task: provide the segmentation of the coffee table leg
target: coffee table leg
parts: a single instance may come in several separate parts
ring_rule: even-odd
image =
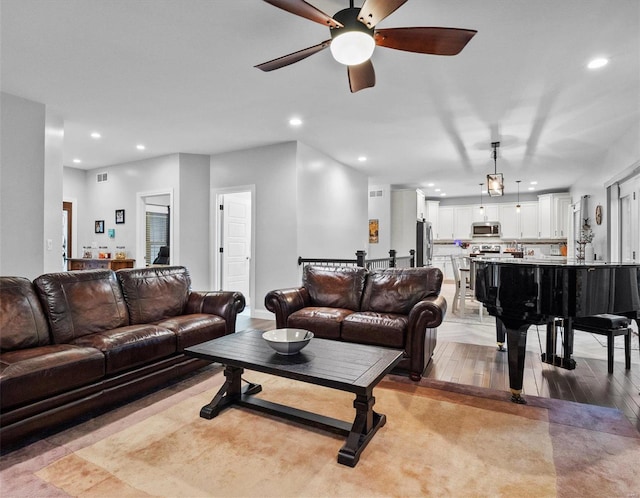
[[[371,393],[364,395],[357,395],[353,405],[356,410],[356,416],[352,427],[345,444],[340,450],[338,454],[338,463],[353,467],[358,463],[361,453],[377,431],[381,427],[386,423],[386,416],[373,411],[373,407],[375,400]]]
[[[237,402],[240,398],[242,394],[255,394],[261,391],[261,385],[250,383],[243,389],[241,385],[242,381],[241,376],[244,371],[242,368],[227,366],[224,373],[226,380],[214,397],[211,402],[203,407],[200,412],[200,417],[207,419],[211,419],[218,415],[223,409]]]

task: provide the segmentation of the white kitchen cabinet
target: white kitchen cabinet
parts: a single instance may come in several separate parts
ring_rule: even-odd
[[[471,227],[473,220],[473,211],[478,208],[475,206],[467,205],[469,206],[457,206],[454,210],[454,224],[453,239],[469,239],[472,237],[471,232]]]
[[[538,195],[538,237],[544,239],[548,239],[552,237],[552,225],[551,221],[552,215],[552,199],[551,194]]]
[[[439,207],[440,201],[432,201],[428,200],[425,201],[426,209],[426,220],[431,223],[433,236],[435,238],[437,238],[439,223]]]
[[[544,194],[538,196],[538,227],[539,237],[545,239],[565,239],[567,236],[567,231],[569,207],[571,203],[571,196],[567,193],[560,193],[558,194]]]
[[[571,197],[567,194],[565,194],[554,196],[554,216],[553,220],[554,224],[554,238],[567,238],[568,234],[568,222],[569,210],[571,203]]]
[[[498,221],[499,219],[499,210],[500,204],[492,204],[490,205],[483,205],[483,210],[480,210],[479,205],[474,205],[472,209],[473,217],[473,222]]]
[[[534,201],[532,202],[522,202],[519,220],[520,224],[520,238],[527,239],[534,239],[538,237],[538,203]]]
[[[538,202],[520,202],[521,209],[518,213],[516,203],[508,203],[500,204],[500,212],[498,220],[501,224],[502,239],[527,239],[538,238]]]
[[[454,239],[454,206],[440,206],[438,210],[438,223],[437,232],[434,232],[436,240],[450,240]]]
[[[416,219],[421,220],[426,219],[426,215],[425,194],[420,190],[416,190]]]
[[[501,233],[503,239],[513,239],[520,238],[520,215],[516,211],[516,203],[505,203],[500,205],[499,210],[499,215],[498,220],[501,225]]]

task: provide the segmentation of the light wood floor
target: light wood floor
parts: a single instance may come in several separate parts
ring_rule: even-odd
[[[573,356],[577,364],[575,370],[567,370],[544,363],[539,359],[545,343],[545,329],[531,326],[528,333],[526,365],[523,394],[566,400],[620,409],[640,432],[640,357],[637,334],[632,339],[632,362],[630,371],[624,369],[624,350],[622,337],[616,338],[614,374],[608,374],[606,356],[607,350],[605,337],[579,331],[575,332]],[[425,377],[451,382],[508,391],[508,368],[506,352],[497,351],[495,340],[495,320],[485,313],[480,321],[477,303],[468,303],[464,314],[451,312],[454,285],[445,281],[442,291],[448,301],[449,309],[443,323],[438,330],[438,341],[432,362],[423,373]],[[237,330],[250,328],[267,330],[275,326],[275,321],[250,318],[246,313],[238,317]]]

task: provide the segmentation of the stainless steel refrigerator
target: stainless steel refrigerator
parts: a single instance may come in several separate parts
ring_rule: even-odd
[[[417,267],[430,266],[432,265],[433,251],[433,236],[431,223],[423,220],[424,221],[417,221],[417,225],[416,236],[417,234],[415,261]]]

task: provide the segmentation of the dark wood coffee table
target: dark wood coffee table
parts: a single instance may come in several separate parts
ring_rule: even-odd
[[[373,411],[374,400],[373,389],[380,381],[404,356],[401,350],[314,338],[299,354],[289,356],[279,355],[262,339],[262,331],[250,330],[229,335],[184,349],[187,355],[224,364],[226,381],[209,404],[200,409],[200,416],[207,419],[217,416],[221,410],[232,405],[237,405],[329,431],[346,437],[346,442],[338,454],[338,462],[353,467],[357,464],[361,453],[377,431],[386,421],[386,416]],[[260,385],[252,383],[242,386],[241,376],[245,368],[251,370],[354,393],[356,416],[352,424],[343,421],[257,398],[252,396],[262,390]]]

